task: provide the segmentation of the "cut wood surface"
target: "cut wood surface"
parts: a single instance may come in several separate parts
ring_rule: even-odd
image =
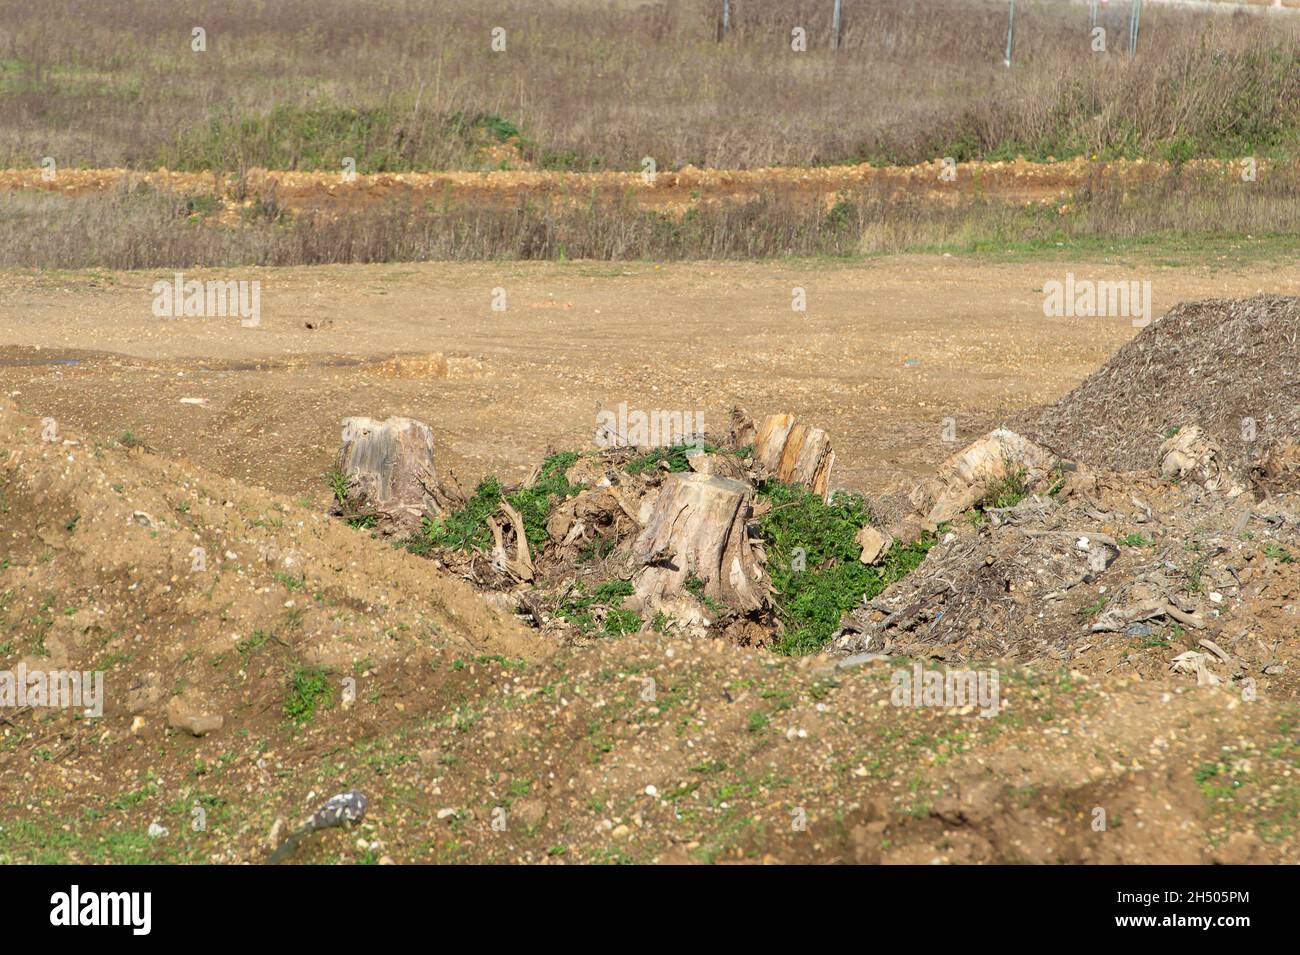
[[[681,472],[667,478],[646,524],[634,544],[633,555],[643,565],[633,579],[637,598],[647,607],[668,612],[680,609],[692,578],[702,582],[698,595],[743,614],[766,607],[769,587],[762,550],[748,536],[746,526],[754,490],[749,484],[718,476]]]
[[[835,457],[827,431],[800,423],[791,414],[773,414],[763,420],[757,429],[754,441],[755,459],[764,472],[782,481],[802,485],[825,498],[829,492],[829,480]]]

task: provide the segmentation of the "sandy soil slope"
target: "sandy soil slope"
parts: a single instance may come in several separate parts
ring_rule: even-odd
[[[1169,163],[1147,160],[1095,162],[1083,158],[1036,164],[1021,160],[959,163],[948,181],[940,159],[911,167],[874,167],[869,164],[819,167],[781,167],[740,170],[686,168],[647,176],[639,172],[557,172],[516,168],[467,171],[358,174],[346,181],[341,173],[251,170],[245,177],[162,170],[142,173],[124,169],[66,169],[48,181],[40,168],[0,170],[0,191],[41,190],[76,196],[112,191],[125,183],[144,183],[164,192],[185,195],[215,195],[221,200],[227,218],[235,219],[238,209],[253,204],[255,195],[274,195],[279,204],[292,212],[315,210],[337,215],[373,204],[391,202],[514,206],[524,200],[587,204],[595,198],[624,198],[637,208],[679,213],[701,204],[749,199],[767,192],[792,197],[819,197],[829,206],[841,191],[868,184],[938,200],[977,197],[1027,203],[1057,201],[1096,176],[1110,183],[1138,183],[1157,179],[1169,171]],[[1240,176],[1240,162],[1198,159],[1185,165],[1186,170],[1218,172],[1230,179]],[[527,165],[503,146],[503,156],[494,161],[513,166]],[[1265,174],[1270,164],[1261,159],[1258,169]]]

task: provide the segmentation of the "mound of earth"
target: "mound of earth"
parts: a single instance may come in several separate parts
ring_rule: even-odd
[[[1156,683],[1220,683],[1248,695],[1265,695],[1293,701],[1300,697],[1300,650],[1294,640],[1300,582],[1300,499],[1292,492],[1257,502],[1244,494],[1231,501],[1192,482],[1173,484],[1155,477],[1110,472],[1096,477],[1091,488],[1068,495],[1030,494],[1008,509],[974,513],[947,526],[918,569],[844,620],[835,644],[838,651],[913,655],[954,665],[971,661],[1005,659],[1096,674],[1132,674]]]
[[[1182,429],[1197,426],[1217,448],[1227,466],[1243,474],[1262,469],[1272,478],[1280,468],[1292,472],[1293,447],[1300,438],[1300,297],[1259,296],[1245,299],[1217,299],[1181,303],[1139,333],[1100,368],[1056,404],[1029,415],[1015,425],[1016,429],[1068,458],[1110,470],[1135,471],[1157,466],[1162,443]]]
[[[1292,701],[1300,694],[1294,635],[1300,582],[1300,486],[1295,464],[1300,425],[1300,298],[1260,297],[1183,303],[1122,348],[1110,361],[1057,404],[1029,418],[1026,430],[1041,443],[1015,453],[1016,460],[1038,462],[1037,473],[1020,463],[1017,481],[1002,484],[1004,501],[971,504],[983,488],[958,481],[958,506],[935,512],[941,536],[919,567],[843,620],[833,646],[842,653],[910,654],[949,662],[1004,659],[1104,673],[1132,673],[1150,681],[1234,686],[1244,697],[1265,694]],[[952,472],[969,448],[939,470]],[[1046,447],[1060,455],[1052,466]]]

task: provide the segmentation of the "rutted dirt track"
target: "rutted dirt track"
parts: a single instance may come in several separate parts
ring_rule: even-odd
[[[74,196],[108,192],[128,183],[143,183],[173,195],[216,195],[227,212],[252,202],[252,196],[274,195],[276,202],[292,212],[312,211],[339,212],[389,202],[512,206],[524,200],[587,204],[597,197],[622,199],[641,209],[680,212],[703,203],[747,200],[768,192],[790,197],[817,197],[831,204],[841,191],[864,185],[877,185],[941,201],[976,197],[1026,203],[1057,201],[1095,177],[1113,184],[1136,184],[1156,179],[1170,171],[1170,164],[1143,160],[1095,162],[1080,158],[1052,163],[1008,162],[958,163],[948,181],[941,160],[908,167],[876,167],[867,164],[810,168],[763,168],[748,170],[683,169],[647,176],[639,172],[558,172],[530,170],[513,149],[503,145],[491,156],[491,165],[505,164],[512,168],[471,171],[358,174],[347,182],[341,173],[250,170],[246,176],[158,171],[143,173],[122,169],[59,170],[53,179],[45,179],[40,169],[0,171],[0,191],[41,190]],[[1239,176],[1242,167],[1236,162],[1208,160],[1186,163],[1187,169],[1217,171],[1229,178]],[[1259,175],[1267,174],[1268,162],[1259,162]]]

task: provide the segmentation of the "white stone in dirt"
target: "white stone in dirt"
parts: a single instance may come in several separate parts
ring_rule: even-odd
[[[267,848],[271,851],[278,849],[285,839],[287,826],[285,820],[281,817],[277,817],[274,822],[267,836],[265,841]]]

